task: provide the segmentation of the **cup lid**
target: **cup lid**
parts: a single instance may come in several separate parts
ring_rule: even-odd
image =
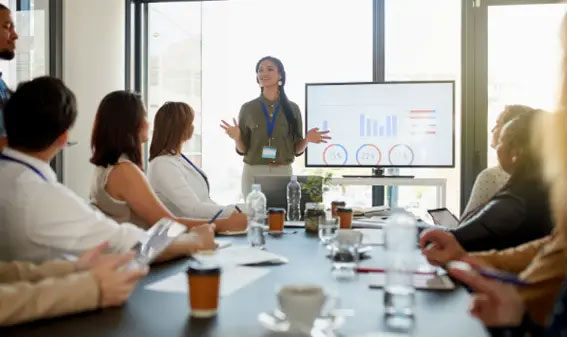
[[[337,210],[337,212],[353,212],[352,208],[342,207],[338,207]]]
[[[221,270],[220,266],[215,264],[202,263],[196,262],[192,262],[187,269],[187,274],[192,275],[212,275],[219,274]]]
[[[281,208],[270,207],[272,208],[268,208],[268,213],[285,213],[285,209]]]
[[[340,205],[344,206],[346,205],[345,201],[332,201],[333,202],[330,204],[334,205],[338,205],[336,206]]]

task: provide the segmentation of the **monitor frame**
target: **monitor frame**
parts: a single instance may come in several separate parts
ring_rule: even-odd
[[[455,168],[456,158],[455,159],[456,151],[455,145],[456,132],[455,128],[456,124],[455,117],[455,80],[434,80],[430,81],[383,81],[361,82],[332,82],[310,83],[305,83],[305,118],[304,135],[306,135],[308,131],[308,90],[310,86],[349,85],[363,85],[386,84],[413,84],[436,83],[446,83],[451,84],[452,90],[452,163],[449,165],[322,165],[308,164],[308,145],[305,150],[304,163],[306,168]]]

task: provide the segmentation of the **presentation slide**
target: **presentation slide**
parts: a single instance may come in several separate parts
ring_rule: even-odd
[[[307,84],[306,101],[306,120],[307,130],[317,127],[321,130],[329,130],[332,138],[328,143],[315,144],[309,143],[307,150],[306,166],[382,166],[405,167],[450,167],[454,165],[453,153],[454,101],[454,82],[410,83],[318,84]]]

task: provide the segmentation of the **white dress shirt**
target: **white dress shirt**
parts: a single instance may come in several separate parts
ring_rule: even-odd
[[[5,148],[2,154],[26,163],[37,170],[41,175],[26,165],[8,160],[0,160],[0,222],[0,260],[26,260],[36,262],[59,258],[67,254],[78,254],[107,240],[111,250],[121,252],[129,249],[145,236],[145,231],[131,224],[118,224],[98,211],[94,210],[82,199],[57,181],[55,173],[48,164],[40,160],[9,148]]]
[[[164,204],[175,216],[201,219],[212,218],[219,210],[224,209],[219,218],[225,218],[231,215],[235,210],[233,205],[225,207],[217,204],[209,197],[209,188],[203,172],[194,167],[180,155],[163,155],[155,158],[150,162],[148,170],[148,179],[153,189],[158,197]]]

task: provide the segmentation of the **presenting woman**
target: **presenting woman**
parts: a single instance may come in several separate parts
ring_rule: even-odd
[[[298,105],[288,99],[284,90],[286,75],[282,62],[275,57],[267,56],[259,60],[256,66],[257,81],[261,89],[260,96],[242,105],[239,115],[238,122],[233,119],[233,126],[223,120],[221,126],[225,131],[235,142],[237,153],[243,156],[244,165],[242,177],[242,192],[245,199],[248,194],[256,176],[275,175],[292,175],[291,165],[295,158],[304,152],[309,142],[317,144],[324,143],[331,138],[327,135],[330,131],[320,131],[316,128],[310,129],[303,139],[301,115]]]
[[[188,105],[181,102],[166,102],[158,111],[154,120],[154,128],[150,151],[150,161],[148,173],[148,179],[155,193],[164,204],[175,216],[193,218],[212,218],[217,212],[221,212],[219,219],[228,218],[231,225],[231,230],[242,230],[246,228],[248,218],[235,205],[225,206],[218,205],[209,197],[209,183],[206,174],[200,169],[188,158],[181,153],[182,145],[192,137],[194,129],[194,110]]]

